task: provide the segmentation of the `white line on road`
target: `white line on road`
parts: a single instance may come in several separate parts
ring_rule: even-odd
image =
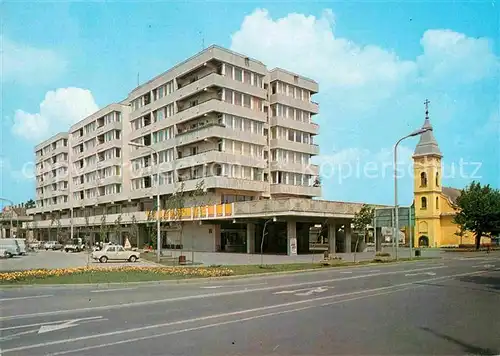
[[[416,283],[422,283],[453,278],[457,277],[488,273],[485,271],[478,271],[437,277],[417,281],[402,283],[390,286],[381,287],[327,296],[314,298],[244,310],[175,321],[160,324],[150,325],[98,334],[76,337],[17,347],[3,350],[4,354],[10,352],[19,351],[62,344],[108,337],[116,335],[123,335],[142,331],[147,330],[155,330],[159,328],[179,325],[227,317],[231,317],[268,310],[299,305],[314,302],[331,300],[336,298],[363,295],[338,301],[324,303],[319,306],[325,306],[343,302],[375,296],[393,293],[402,290],[425,287]],[[317,307],[319,305],[311,305],[300,308],[276,312],[228,321],[165,333],[136,338],[131,338],[113,343],[97,345],[75,350],[69,350],[50,354],[53,355],[76,352],[94,348],[98,348],[163,336],[172,335],[188,331],[198,330],[210,327],[223,325],[275,315],[289,313],[296,311]],[[398,289],[400,287],[408,287]]]
[[[6,298],[0,299],[0,302],[10,301],[21,300],[31,299],[42,298],[53,297],[53,295],[40,295],[36,296],[30,296],[18,297]]]
[[[372,273],[332,279],[311,281],[284,285],[278,285],[266,287],[214,293],[209,293],[170,298],[127,303],[106,305],[82,308],[77,309],[59,310],[27,314],[22,314],[0,317],[0,321],[37,317],[52,315],[71,314],[87,312],[107,311],[115,309],[144,306],[171,302],[200,299],[242,294],[254,292],[258,292],[271,290],[293,288],[309,285],[320,285],[333,282],[341,281],[364,278],[372,278],[375,276],[401,274],[407,272],[415,272],[424,271],[432,269],[448,268],[444,266],[436,266],[417,269],[394,271],[379,273]]]
[[[219,285],[209,286],[205,286],[199,287],[202,289],[209,289],[228,288],[245,288],[251,286],[267,285],[269,283],[253,283],[251,284],[233,284]]]
[[[207,286],[203,287],[199,287],[202,289],[214,289],[221,288],[224,286]]]
[[[354,272],[350,271],[342,271],[339,273],[344,274],[351,274]],[[362,272],[364,272],[363,270]]]
[[[135,290],[138,288],[136,287],[132,287],[128,288],[124,288],[106,289],[101,289],[89,291],[92,293],[96,293],[111,292],[120,291]]]
[[[315,290],[317,289],[322,291],[326,291],[327,289],[327,287],[317,287],[313,288],[307,288],[295,290],[288,290],[280,291],[273,293],[274,295],[287,294],[293,294],[301,292]]]
[[[415,273],[405,274],[405,276],[414,276],[423,275],[427,275],[432,276],[437,274],[434,272],[424,272],[422,273]]]

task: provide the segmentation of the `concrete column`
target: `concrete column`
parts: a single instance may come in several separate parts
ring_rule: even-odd
[[[329,253],[331,254],[335,254],[336,252],[336,237],[337,227],[335,223],[334,222],[330,222],[329,224],[328,222],[328,233],[329,249]]]
[[[247,223],[247,252],[248,254],[252,254],[255,253],[255,228],[256,228],[255,224],[251,223]]]
[[[345,252],[347,253],[351,253],[351,233],[352,233],[350,224],[352,223],[349,221],[345,223]]]
[[[296,222],[294,221],[288,221],[287,224],[287,255],[290,256],[297,255],[297,241],[296,226]]]

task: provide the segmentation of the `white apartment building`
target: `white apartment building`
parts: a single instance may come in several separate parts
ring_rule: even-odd
[[[181,188],[187,195],[203,182],[203,211],[187,213],[186,221],[197,221],[188,227],[191,247],[204,251],[227,250],[228,243],[236,251],[253,252],[256,240],[255,226],[259,221],[241,225],[236,219],[238,208],[248,212],[250,204],[261,204],[261,211],[254,210],[264,218],[269,207],[257,202],[264,200],[284,202],[282,198],[308,205],[313,211],[311,198],[321,196],[318,167],[311,164],[311,158],[320,152],[313,139],[318,133],[318,125],[312,121],[320,107],[311,99],[318,90],[318,84],[314,81],[278,68],[269,71],[263,63],[217,46],[211,46],[160,75],[132,90],[124,101],[109,105],[72,126],[67,133],[62,133],[36,146],[37,172],[36,208],[30,210],[36,225],[46,239],[54,228],[54,219],[62,230],[72,226],[82,233],[94,235],[94,239],[101,239],[104,225],[108,226],[104,239],[120,241],[136,235],[137,244],[147,243],[148,211],[153,209],[155,195],[160,194],[162,208],[169,196]],[[164,227],[164,246],[186,245],[186,241],[178,241],[168,225]],[[201,203],[187,200],[187,207]],[[113,231],[115,225],[120,225],[120,232]],[[132,233],[137,224],[139,232]],[[292,231],[289,223],[286,231]]]

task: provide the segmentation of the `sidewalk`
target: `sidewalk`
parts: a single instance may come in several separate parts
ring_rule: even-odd
[[[194,254],[194,263],[207,266],[214,265],[255,265],[261,263],[261,254],[231,253],[199,252],[181,251],[188,261],[192,260]],[[311,263],[319,262],[323,260],[323,254],[306,254],[294,256],[263,254],[263,264]],[[356,261],[362,261],[373,260],[375,256],[375,252],[360,252],[356,254]],[[422,250],[422,257],[441,257],[442,251],[435,249]],[[337,253],[336,255],[346,262],[354,262],[354,253]],[[401,247],[398,251],[398,257],[402,258],[406,258],[410,257],[409,249]],[[173,259],[177,259],[180,254],[180,250],[163,250],[164,255],[171,255]],[[384,248],[382,252],[389,252],[394,258],[394,254],[391,248]]]

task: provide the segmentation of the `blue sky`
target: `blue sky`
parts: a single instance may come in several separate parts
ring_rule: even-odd
[[[124,99],[137,82],[137,72],[143,82],[200,50],[202,45],[219,44],[263,61],[271,67],[280,66],[313,78],[319,82],[320,92],[314,100],[320,103],[320,114],[315,118],[321,133],[316,139],[322,153],[316,160],[322,166],[324,199],[390,204],[392,200],[391,151],[395,140],[422,125],[424,117],[423,100],[430,99],[431,122],[444,156],[444,184],[461,188],[473,179],[500,187],[500,146],[498,21],[500,4],[496,1],[463,3],[451,2],[357,2],[295,1],[249,2],[234,1],[70,2],[7,2],[1,4],[3,53],[0,163],[2,171],[0,196],[19,202],[34,197],[34,182],[29,173],[35,144],[51,134],[66,130],[71,124],[99,107]],[[411,154],[418,139],[409,139],[400,147],[401,167],[410,172]],[[410,175],[406,173],[401,178],[400,192],[403,204],[411,202],[412,186]]]

